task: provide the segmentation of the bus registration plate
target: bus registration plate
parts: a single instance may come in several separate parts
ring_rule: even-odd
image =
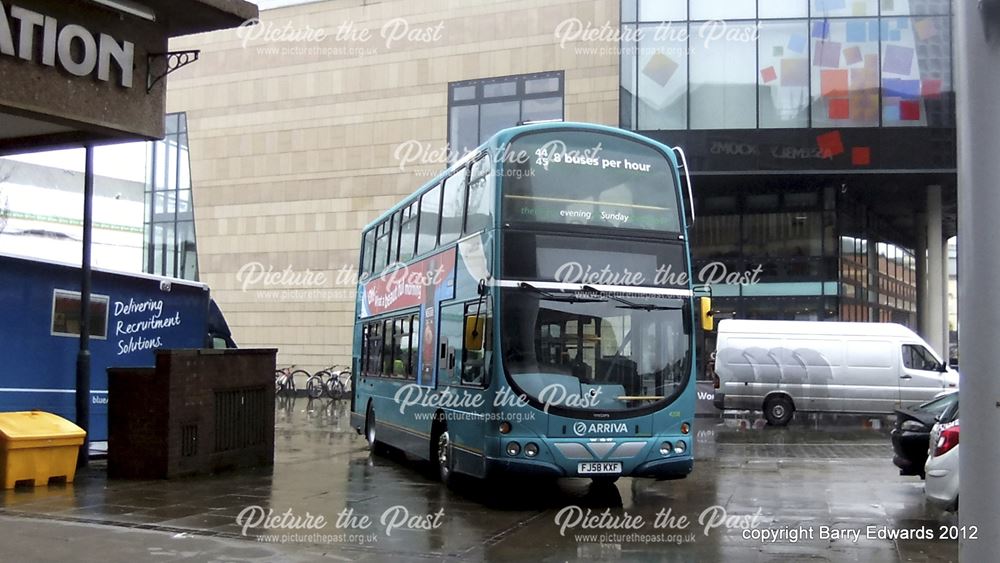
[[[622,466],[621,462],[583,462],[578,464],[578,474],[582,475],[603,474],[622,474]]]

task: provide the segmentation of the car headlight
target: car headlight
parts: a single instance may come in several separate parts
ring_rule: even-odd
[[[901,428],[902,431],[913,432],[919,432],[923,431],[926,432],[926,427],[921,423],[917,421],[911,420],[907,420],[902,423]]]

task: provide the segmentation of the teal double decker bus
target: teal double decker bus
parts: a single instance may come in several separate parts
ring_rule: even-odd
[[[681,479],[692,471],[692,424],[695,412],[694,346],[706,303],[695,300],[686,227],[694,217],[689,188],[681,180],[683,153],[631,132],[591,124],[547,123],[504,129],[366,227],[363,234],[356,315],[351,423],[374,449],[387,445],[433,463],[446,483],[459,473],[481,478],[519,474],[612,481],[621,476]]]

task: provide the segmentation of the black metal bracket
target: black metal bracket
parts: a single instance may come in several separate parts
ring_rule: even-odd
[[[146,90],[147,94],[151,91],[154,85],[161,80],[174,71],[198,60],[200,55],[200,50],[185,50],[162,53],[151,53],[147,55],[147,86]],[[153,67],[154,61],[164,61],[165,67],[163,71],[154,75]]]
[[[988,43],[993,39],[993,31],[1000,27],[1000,0],[978,0],[978,6],[983,22],[985,38]]]

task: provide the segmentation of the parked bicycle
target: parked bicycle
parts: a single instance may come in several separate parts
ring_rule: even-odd
[[[284,368],[277,369],[275,373],[275,389],[276,395],[285,394],[294,395],[296,390],[295,379],[296,376],[301,376],[306,378],[310,377],[307,371],[301,370],[295,370],[295,364]]]
[[[347,397],[350,391],[351,383],[350,384],[351,374],[349,366],[342,366],[334,365],[326,369],[318,371],[307,379],[306,391],[309,398],[316,399],[324,395],[334,399],[341,399]]]

